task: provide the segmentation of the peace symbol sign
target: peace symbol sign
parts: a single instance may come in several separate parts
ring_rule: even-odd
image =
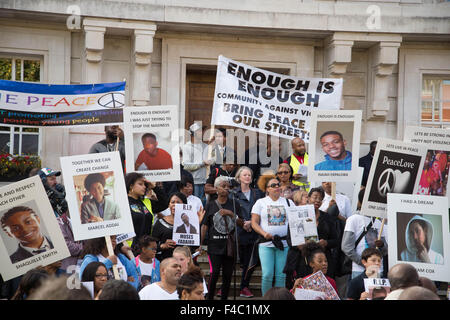
[[[122,108],[124,105],[124,94],[119,92],[111,92],[113,93],[108,93],[102,96],[98,99],[98,104],[106,108],[114,109],[118,108]]]
[[[390,192],[394,189],[396,179],[394,170],[393,170],[389,168],[382,172],[378,181],[378,186],[377,184],[379,196],[386,197],[386,194]]]

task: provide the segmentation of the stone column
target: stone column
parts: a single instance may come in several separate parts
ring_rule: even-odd
[[[326,62],[325,66],[327,67],[326,73],[327,77],[334,78],[343,78],[346,72],[348,64],[351,63],[352,52],[352,48],[354,44],[354,40],[343,39],[339,39],[339,34],[334,34],[330,39],[329,37],[326,47],[326,51],[325,56]],[[344,101],[342,97],[341,102],[340,110],[344,108]]]
[[[84,21],[85,40],[85,44],[84,48],[82,65],[83,65],[82,75],[82,79],[83,83],[101,83],[102,75],[102,58],[104,46],[104,35],[107,27],[95,26],[86,24],[86,21]]]
[[[376,118],[385,119],[389,111],[390,105],[388,100],[389,86],[389,76],[392,74],[394,67],[398,62],[398,50],[400,46],[401,42],[380,42],[371,49],[372,86],[372,90],[370,90],[368,109],[368,118]]]
[[[133,85],[131,95],[132,104],[136,106],[150,105],[151,74],[151,55],[153,51],[153,40],[156,29],[156,25],[148,26],[148,29],[135,29],[133,36],[134,40],[133,53],[134,62],[133,71]]]

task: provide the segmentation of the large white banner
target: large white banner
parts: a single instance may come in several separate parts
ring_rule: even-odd
[[[424,164],[420,171],[421,173],[418,190],[418,194],[426,195],[445,196],[450,200],[450,193],[448,189],[450,185],[448,181],[450,168],[450,130],[446,129],[429,128],[412,126],[407,126],[405,129],[404,141],[427,146],[427,152]]]
[[[372,164],[370,171],[361,209],[363,215],[386,218],[387,194],[390,193],[415,194],[417,192],[420,175],[419,169],[422,168],[426,152],[426,147],[401,141],[379,138],[377,144]]]
[[[340,109],[343,79],[311,78],[302,78],[274,73],[223,57],[219,55],[213,110],[211,121],[211,125],[226,125],[254,131],[289,139],[296,137],[302,138],[305,142],[309,142],[309,121],[312,110],[317,108],[322,109]]]
[[[124,109],[124,129],[127,173],[134,172],[138,172],[144,175],[148,180],[153,182],[168,181],[176,181],[180,179],[180,156],[178,122],[178,110],[177,106],[172,105],[162,106],[128,107]]]
[[[53,210],[39,176],[35,176],[0,188],[0,219],[1,223],[0,238],[0,272],[4,281],[17,277],[38,266],[45,266],[70,256],[70,254]]]
[[[439,281],[450,282],[450,238],[448,204],[447,197],[415,195],[395,194],[388,194],[388,237],[390,240],[388,249],[389,261],[389,268],[398,263],[408,263],[414,266],[420,275],[428,278],[434,281]]]
[[[118,151],[65,157],[60,158],[61,166],[67,194],[66,198],[68,203],[75,240],[82,240],[100,237],[134,232],[133,226],[119,153]]]

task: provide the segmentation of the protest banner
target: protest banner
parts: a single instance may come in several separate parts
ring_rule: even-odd
[[[424,127],[408,126],[405,128],[404,141],[427,146],[427,152],[423,167],[420,170],[421,174],[417,193],[424,195],[447,196],[450,204],[450,192],[448,192],[449,185],[450,153],[450,131],[446,129],[430,128]]]
[[[289,139],[296,137],[302,138],[305,142],[309,142],[309,120],[311,112],[314,108],[325,109],[340,109],[343,79],[309,78],[302,78],[274,73],[223,57],[219,55],[217,72],[213,111],[211,121],[211,125],[231,126]]]
[[[295,246],[303,244],[307,241],[311,240],[314,241],[318,241],[318,235],[315,214],[314,205],[305,205],[303,206],[296,206],[288,207],[287,210],[289,225],[289,229],[291,237],[292,246]]]
[[[304,289],[317,291],[325,293],[325,300],[341,300],[333,287],[322,272],[323,271],[319,271],[304,279],[302,286]]]
[[[67,85],[58,85],[0,80],[0,123],[7,126],[20,125],[39,127],[74,127],[82,125],[119,124],[123,123],[123,116],[122,109],[125,104],[125,82],[97,84]]]
[[[1,223],[0,252],[1,259],[0,272],[4,281],[17,277],[38,266],[45,266],[71,256],[68,249],[52,207],[48,199],[46,192],[39,176],[34,176],[0,188],[0,219]]]
[[[359,110],[313,110],[311,113],[311,125],[309,149],[309,157],[308,176],[310,181],[325,181],[329,182],[348,181],[356,181],[359,174],[358,163],[362,112]]]
[[[369,293],[368,299],[371,300],[375,299],[379,300],[383,300],[390,292],[390,283],[388,279],[380,278],[366,278],[362,280],[364,280],[364,284],[365,292]]]
[[[127,173],[132,172],[138,172],[144,175],[151,182],[176,181],[180,179],[180,157],[178,123],[178,111],[176,106],[148,106],[146,107],[128,107],[124,109],[124,134],[126,143],[125,148],[127,162],[126,163]]]
[[[426,152],[426,147],[401,141],[379,138],[378,141],[368,179],[361,209],[361,214],[368,216],[373,216],[382,218],[386,218],[387,194],[390,193],[415,194],[417,192],[420,175],[419,170],[423,165]]]
[[[134,232],[120,158],[119,152],[112,152],[64,157],[60,158],[62,173],[66,188],[68,204],[72,222],[72,226],[75,240],[82,240],[100,237]],[[103,202],[105,205],[96,205]]]
[[[448,204],[447,197],[433,196],[394,194],[388,194],[388,206],[387,211],[388,227],[388,236],[390,240],[388,249],[389,261],[389,268],[398,263],[407,263],[413,265],[420,275],[428,278],[434,281],[439,281],[450,282],[450,238]]]
[[[188,204],[175,204],[174,224],[173,233],[172,239],[175,241],[177,245],[196,246],[200,246],[200,231],[199,220],[198,215],[193,206]]]

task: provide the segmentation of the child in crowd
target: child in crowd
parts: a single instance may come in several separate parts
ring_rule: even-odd
[[[351,280],[349,284],[348,289],[347,296],[349,300],[367,300],[369,293],[365,292],[364,281],[365,278],[378,278],[381,266],[382,256],[381,252],[375,248],[367,248],[362,252],[361,261],[365,269],[361,274]]]
[[[135,259],[136,266],[138,270],[140,280],[139,283],[139,290],[143,288],[147,284],[161,281],[160,272],[160,264],[159,260],[155,257],[157,249],[157,239],[147,235],[145,235],[140,238],[139,243],[140,253]]]
[[[317,243],[313,241],[310,241],[305,244],[304,251],[305,255],[307,264],[311,267],[313,273],[303,278],[299,278],[295,281],[294,286],[292,292],[295,292],[295,288],[301,287],[303,285],[303,281],[316,272],[321,271],[326,277],[328,281],[337,293],[336,281],[326,275],[328,270],[328,261],[326,257],[325,253],[322,247]]]

